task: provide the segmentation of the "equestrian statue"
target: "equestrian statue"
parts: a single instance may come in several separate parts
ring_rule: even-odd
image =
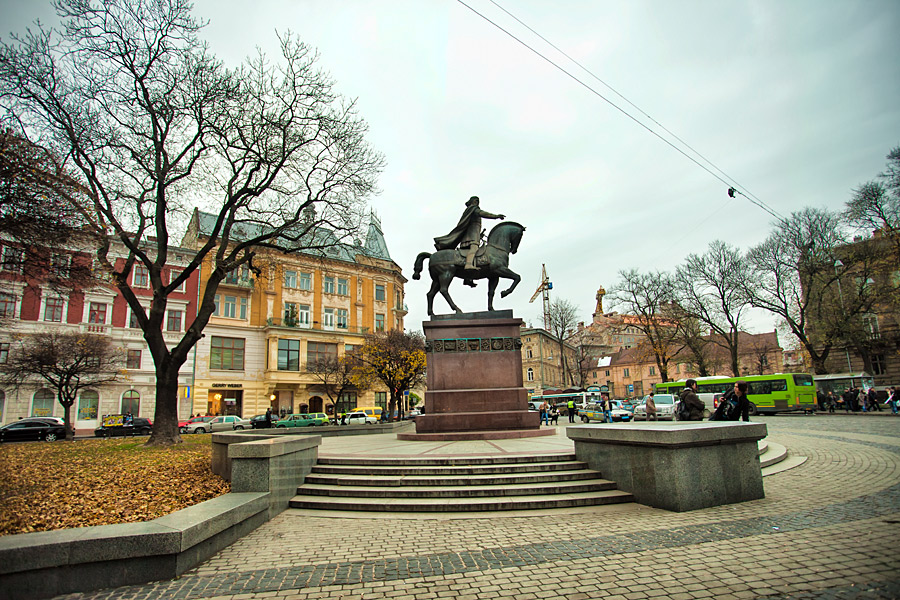
[[[453,301],[448,292],[449,285],[455,277],[463,278],[464,284],[475,288],[475,279],[488,279],[488,310],[493,311],[493,298],[500,278],[511,279],[512,283],[509,288],[501,292],[501,298],[510,294],[522,278],[508,267],[510,253],[516,253],[525,227],[515,222],[504,221],[494,227],[488,235],[486,244],[481,244],[483,236],[482,219],[505,219],[505,215],[486,212],[479,207],[479,197],[472,196],[466,204],[466,209],[455,228],[447,235],[435,239],[436,253],[421,252],[416,259],[413,279],[420,279],[425,259],[429,259],[429,271],[433,283],[427,294],[429,316],[434,316],[433,300],[439,290],[455,313],[463,313]]]

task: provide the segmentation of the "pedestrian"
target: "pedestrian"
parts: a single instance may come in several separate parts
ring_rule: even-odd
[[[657,411],[654,398],[654,392],[650,392],[645,405],[646,413],[646,420],[657,420]]]
[[[696,379],[688,379],[685,383],[685,388],[679,394],[680,401],[686,406],[687,418],[680,420],[702,421],[705,408],[705,403],[699,399],[696,393],[698,386]]]
[[[830,413],[834,413],[836,406],[836,400],[833,391],[829,390],[826,396],[826,407]]]
[[[549,419],[553,425],[558,425],[559,411],[555,405],[550,408],[549,415]]]
[[[612,423],[612,400],[608,394],[603,396],[603,409],[605,417],[604,423]]]
[[[848,413],[852,410],[854,410],[853,404],[853,400],[854,396],[852,388],[847,388],[847,389],[842,396],[843,404],[846,413]]]
[[[882,410],[878,402],[877,394],[873,387],[870,387],[867,394],[870,410],[876,410],[879,412]]]
[[[566,405],[568,415],[569,423],[574,423],[575,421],[576,404],[574,398],[569,398]]]
[[[888,389],[888,396],[886,404],[890,406],[893,414],[898,414],[898,410],[900,410],[900,406],[897,405],[900,404],[900,398],[898,398],[898,393],[896,387],[892,386],[892,387]]]
[[[269,407],[266,411],[264,419],[264,428],[271,428],[272,426],[272,416],[273,418],[271,407]]]
[[[540,413],[541,425],[545,424],[550,425],[550,418],[549,414],[550,408],[549,404],[546,399],[545,399],[539,408]]]
[[[741,419],[747,423],[749,420],[749,402],[747,395],[748,385],[746,381],[739,381],[734,384],[733,390],[728,391],[720,401],[710,420],[725,421],[736,421]]]

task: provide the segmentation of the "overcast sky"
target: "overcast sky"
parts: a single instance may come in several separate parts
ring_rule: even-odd
[[[654,130],[665,133],[634,108],[488,0],[464,1],[598,92],[591,91],[456,0],[311,0],[238,2],[227,0],[198,0],[194,12],[210,22],[203,35],[226,64],[235,65],[258,47],[277,55],[275,31],[292,31],[321,52],[320,65],[334,77],[339,92],[358,101],[360,113],[370,125],[370,141],[388,160],[372,207],[381,219],[389,251],[408,279],[406,328],[418,329],[426,317],[425,296],[430,280],[411,281],[413,262],[419,251],[433,251],[433,238],[451,231],[471,195],[480,196],[482,208],[527,226],[519,251],[509,264],[523,279],[515,293],[494,303],[537,327],[542,323],[540,299],[529,305],[544,263],[554,287],[550,299],[564,298],[579,306],[584,321],[590,322],[598,286],[611,287],[625,268],[673,270],[689,253],[701,253],[718,237],[745,250],[765,239],[774,218],[741,196],[730,200],[725,185],[597,95],[601,94]],[[883,170],[887,152],[900,141],[900,2],[832,0],[583,1],[497,0],[503,7],[721,168],[743,190],[786,216],[807,206],[841,208],[855,187]],[[3,32],[20,31],[37,16],[53,14],[40,0],[1,0]],[[456,280],[449,291],[463,311],[486,310],[486,281],[471,291]],[[773,320],[757,315],[750,330],[771,330]],[[436,313],[451,312],[442,299],[436,299]]]

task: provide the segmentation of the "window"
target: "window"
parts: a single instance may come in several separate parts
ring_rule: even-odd
[[[16,298],[14,295],[5,293],[0,293],[0,318],[6,317],[11,318],[15,316]]]
[[[328,329],[334,329],[334,308],[323,308],[323,328]]]
[[[181,274],[183,270],[171,269],[169,272],[170,282],[175,281]],[[173,289],[173,291],[178,292],[185,292],[185,286],[186,280],[181,282],[179,286]]]
[[[167,313],[167,331],[174,332],[180,332],[182,329],[182,321],[183,311],[179,310],[169,310]]]
[[[533,352],[532,348],[528,347],[530,348],[526,348],[526,358],[533,358]]]
[[[311,313],[310,306],[305,304],[299,304],[298,307],[298,325],[302,327],[310,327],[311,317]]]
[[[97,391],[91,390],[86,390],[80,394],[78,406],[78,420],[90,420],[97,419],[98,414],[99,394]]]
[[[249,283],[250,278],[248,265],[242,265],[227,272],[224,281],[224,283],[235,285]],[[285,286],[288,287],[296,287],[294,286]]]
[[[2,254],[2,270],[5,271],[15,273],[21,273],[23,264],[23,250],[8,246],[4,246]]]
[[[880,332],[877,315],[871,314],[866,314],[861,316],[864,331],[869,338],[874,340],[880,338]]]
[[[886,374],[886,367],[885,358],[883,354],[872,354],[870,358],[871,360],[873,375],[882,375]]]
[[[126,368],[131,369],[141,369],[141,350],[137,349],[127,349],[127,355]]]
[[[297,326],[298,322],[298,305],[295,303],[287,302],[284,304],[283,317],[283,323],[285,326],[292,327]]]
[[[135,416],[139,415],[140,409],[140,394],[135,390],[128,390],[122,394],[121,411],[122,414],[131,414]]]
[[[395,289],[395,308],[400,309],[402,308],[402,302],[401,295],[399,289]]]
[[[337,344],[324,343],[318,342],[307,342],[307,364],[312,365],[329,360],[333,360],[337,358]]]
[[[387,408],[387,392],[375,392],[375,400],[376,406],[379,406],[383,408]]]
[[[345,309],[337,309],[336,314],[336,324],[338,328],[343,329],[347,329],[348,327],[349,312]]]
[[[630,377],[630,372],[629,368],[624,368],[624,377]]]
[[[232,338],[212,336],[211,340],[210,359],[210,369],[237,370],[244,370],[244,344],[245,340],[241,338]]]
[[[323,277],[323,293],[330,294],[335,294],[335,278],[330,276]]]
[[[375,284],[375,300],[377,301],[384,302],[386,297],[385,294],[385,286],[381,284]]]
[[[136,288],[149,288],[149,275],[147,269],[142,265],[135,265],[133,269],[133,278],[132,285]]]
[[[605,377],[609,377],[610,375],[610,370],[606,370],[605,373]]]
[[[247,319],[248,305],[248,298],[241,296],[239,304],[239,318],[245,320]]]
[[[0,344],[0,364],[6,363],[8,360],[10,347],[9,343],[4,342]]]
[[[287,371],[299,371],[300,365],[300,340],[278,339],[278,370]]]
[[[237,299],[235,296],[224,295],[224,301],[222,307],[223,317],[234,318],[236,313],[236,309]]]
[[[297,272],[292,270],[284,270],[284,288],[297,288]]]
[[[44,321],[61,322],[65,304],[65,300],[58,297],[48,297],[45,304]]]
[[[312,291],[312,274],[307,272],[301,272],[299,275],[299,289],[306,291]]]
[[[529,367],[526,374],[527,381],[534,381],[534,372],[533,368]]]
[[[88,323],[105,324],[106,320],[107,305],[105,303],[91,302],[90,301],[89,308]]]
[[[342,278],[338,278],[337,283],[337,294],[344,296],[349,296],[349,280]]]
[[[656,374],[656,367],[654,366],[650,366],[649,369],[649,375],[653,376],[654,375]]]
[[[66,254],[55,254],[51,256],[50,266],[52,275],[59,278],[64,278],[69,276],[70,256]]]
[[[54,395],[49,389],[43,388],[34,393],[31,416],[53,416]]]
[[[375,314],[375,331],[385,331],[385,314]]]
[[[140,326],[137,318],[137,314],[132,310],[130,310],[129,328],[135,329],[140,328]]]

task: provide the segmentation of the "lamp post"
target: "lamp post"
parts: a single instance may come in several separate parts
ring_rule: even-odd
[[[840,276],[838,272],[838,268],[843,266],[842,260],[837,259],[834,264],[838,287],[840,300],[842,308],[842,312],[846,311],[845,310],[844,302],[843,298]],[[852,375],[852,367],[849,352],[845,342],[844,348],[848,366],[848,373]]]

